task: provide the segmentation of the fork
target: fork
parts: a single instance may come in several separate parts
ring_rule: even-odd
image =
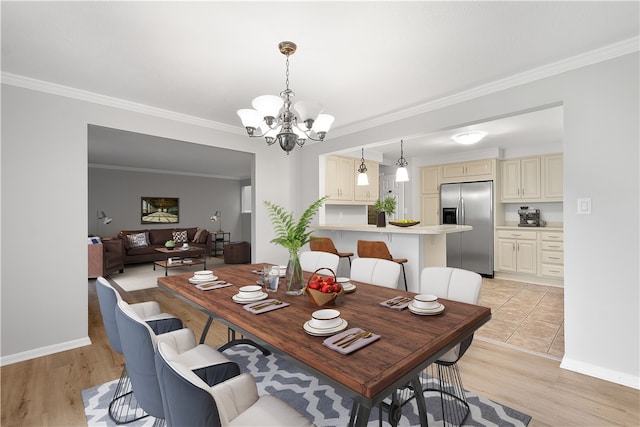
[[[265,302],[267,303],[261,303],[250,306],[251,309],[254,310],[259,310],[263,309],[272,305],[278,305],[283,304],[283,302],[279,300],[274,300],[276,301]]]

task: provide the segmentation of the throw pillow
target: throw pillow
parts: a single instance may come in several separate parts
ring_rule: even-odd
[[[197,230],[192,241],[194,243],[199,243],[198,239],[204,230],[200,228],[197,228]]]
[[[185,230],[181,231],[174,231],[172,235],[173,235],[173,238],[174,242],[179,243],[184,243],[188,241],[187,236],[187,232],[188,231]]]
[[[208,237],[210,233],[206,230],[202,230],[202,232],[199,237],[198,243],[199,243],[203,244],[207,242]]]
[[[129,242],[131,247],[135,248],[136,247],[143,247],[148,246],[148,241],[146,235],[146,233],[137,233],[139,234],[127,235],[127,238]]]

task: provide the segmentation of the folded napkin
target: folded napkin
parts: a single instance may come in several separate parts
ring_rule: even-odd
[[[407,297],[405,297],[409,300],[403,300],[400,298],[406,298],[403,296],[396,296],[398,297],[390,298],[378,304],[384,307],[398,310],[402,310],[407,307],[413,301]]]
[[[340,346],[341,342],[343,343],[348,342],[348,339],[356,336],[356,334],[364,332],[364,330],[360,328],[351,328],[328,338],[323,341],[323,345],[342,354],[349,354],[381,338],[381,335],[373,334],[369,337],[365,338],[361,338],[345,347]],[[339,342],[343,337],[346,340]]]
[[[274,310],[276,310],[290,305],[291,304],[280,301],[277,299],[273,298],[271,299],[267,299],[256,303],[248,304],[244,305],[243,308],[251,313],[255,314],[259,314]],[[278,300],[278,304],[269,304],[274,303]],[[257,306],[257,309],[252,308]]]
[[[201,290],[209,290],[218,289],[234,285],[232,284],[227,282],[217,281],[213,281],[215,282],[210,282],[199,284],[198,283],[195,287]]]

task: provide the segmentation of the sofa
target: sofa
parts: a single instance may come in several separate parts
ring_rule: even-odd
[[[88,245],[88,278],[96,278],[100,276],[107,276],[113,273],[118,272],[123,273],[124,269],[124,249],[119,239],[105,239],[101,241],[97,240]]]
[[[121,230],[117,237],[120,241],[123,248],[124,256],[124,264],[131,264],[158,261],[166,259],[166,255],[154,249],[163,247],[168,240],[174,240],[177,248],[186,242],[190,247],[199,247],[205,249],[205,255],[210,255],[212,248],[212,236],[207,230],[196,227],[189,228],[176,228],[154,229],[130,230]]]

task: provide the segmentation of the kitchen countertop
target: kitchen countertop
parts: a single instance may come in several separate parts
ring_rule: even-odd
[[[430,235],[440,235],[444,234],[455,233],[472,230],[472,226],[460,225],[445,225],[423,226],[400,227],[391,225],[390,224],[385,227],[378,227],[375,225],[354,225],[332,224],[327,224],[323,225],[312,225],[309,227],[313,229],[324,230],[349,231],[362,232],[390,233],[401,234]]]
[[[520,227],[516,225],[509,225],[495,226],[496,230],[509,230],[532,231],[558,231],[563,232],[563,226],[557,226],[552,224],[551,226],[535,227]]]

